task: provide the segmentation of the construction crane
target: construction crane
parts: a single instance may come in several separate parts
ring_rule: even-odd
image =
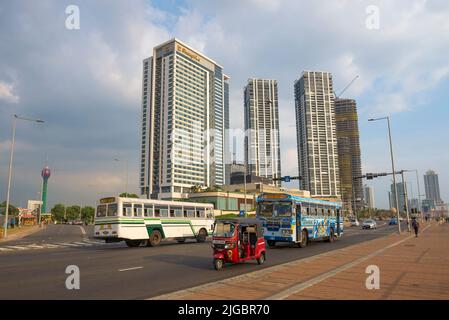
[[[335,99],[339,99],[342,95],[345,91],[346,92],[349,87],[359,78],[359,75],[356,75],[345,88],[341,91],[339,95],[336,94],[334,90],[334,95]]]

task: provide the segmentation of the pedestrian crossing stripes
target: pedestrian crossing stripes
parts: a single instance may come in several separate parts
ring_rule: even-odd
[[[0,253],[12,252],[16,251],[35,250],[44,249],[65,248],[88,247],[103,245],[106,245],[104,241],[98,240],[94,240],[87,238],[85,238],[81,241],[62,243],[40,243],[38,244],[34,243],[30,244],[10,245],[0,245]]]

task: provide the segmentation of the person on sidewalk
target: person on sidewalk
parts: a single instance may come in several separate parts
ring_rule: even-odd
[[[419,226],[419,222],[415,219],[417,218],[413,218],[412,222],[412,226],[415,232],[415,237],[418,237]]]

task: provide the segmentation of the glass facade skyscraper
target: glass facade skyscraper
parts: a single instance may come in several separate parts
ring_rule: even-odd
[[[340,198],[340,181],[339,172],[337,139],[332,75],[327,72],[304,71],[300,79],[296,81],[294,85],[296,116],[297,146],[299,167],[299,174],[302,178],[301,183],[301,188],[310,191],[311,196],[323,198]]]
[[[149,198],[170,199],[185,197],[193,185],[209,186],[222,185],[225,181],[225,130],[229,125],[228,115],[229,109],[228,77],[223,73],[223,68],[215,62],[177,39],[173,39],[153,48],[153,56],[143,61],[142,109],[142,133],[140,175],[140,192]]]
[[[245,141],[245,160],[247,164],[247,174],[249,174],[272,179],[281,177],[280,141],[279,122],[278,89],[276,80],[259,79],[251,78],[248,82],[244,89],[244,101]],[[280,180],[272,184],[281,185]]]

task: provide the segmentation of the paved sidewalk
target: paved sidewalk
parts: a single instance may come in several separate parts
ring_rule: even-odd
[[[8,234],[7,238],[4,238],[0,237],[0,243],[8,242],[13,240],[17,240],[44,229],[47,226],[43,224],[41,229],[38,225],[34,225],[36,226],[23,226],[19,228],[9,229],[8,230]],[[3,236],[3,231],[2,234]]]
[[[223,300],[234,299],[238,300],[281,299],[354,299],[449,299],[449,224],[439,225],[422,223],[423,232],[416,238],[408,232],[388,236],[330,252],[253,272],[221,281],[192,288],[157,297],[153,299],[198,300],[214,299]],[[368,275],[365,271],[368,265],[377,265],[380,270],[380,290],[368,290],[365,285]]]

